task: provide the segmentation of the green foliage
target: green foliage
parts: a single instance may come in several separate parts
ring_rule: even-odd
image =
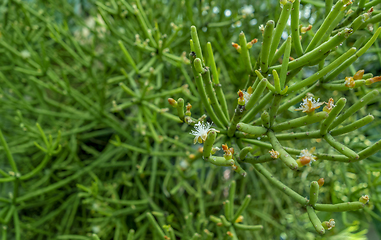
[[[333,1],[318,2],[286,3],[282,11],[278,1],[254,1],[249,7],[247,1],[170,1],[163,0],[39,1],[6,0],[0,3],[0,142],[0,216],[2,239],[174,239],[257,239],[276,238],[299,239],[363,237],[372,221],[379,221],[379,165],[378,144],[369,147],[379,139],[379,105],[376,100],[377,84],[371,74],[378,75],[381,56],[378,47],[378,1],[361,1],[347,6],[355,11],[344,20],[344,11],[339,10],[335,21],[322,22]],[[327,102],[331,96],[337,104],[329,114],[323,112],[307,115],[293,111],[309,91]],[[301,154],[301,150],[315,146],[317,162],[293,172],[278,161],[274,162],[269,151],[273,148],[279,152],[281,160],[291,168],[295,168],[295,156]],[[216,128],[199,139],[189,134],[199,120],[211,122],[210,117]],[[364,78],[357,80],[353,90],[345,87],[344,78],[354,75],[358,69],[365,69]],[[311,222],[319,222],[323,228],[333,218],[337,226],[320,238]],[[249,101],[237,101],[236,91],[249,88],[254,91]],[[312,30],[305,33],[299,42],[299,23],[305,27],[313,23]],[[375,4],[374,16],[366,20],[363,14]],[[262,44],[261,24],[266,26],[264,35],[273,39]],[[364,206],[359,197],[366,194],[370,196],[370,203]],[[326,183],[318,189],[315,182],[321,177]],[[224,143],[224,157],[215,147]],[[240,53],[230,45],[233,41],[240,45]],[[192,144],[204,140],[204,151],[197,145]],[[308,199],[316,198],[317,204],[308,203]],[[356,30],[352,32],[342,28],[349,26]],[[291,15],[291,26],[286,22]],[[303,49],[312,50],[303,55]],[[174,113],[167,101],[169,97]]]

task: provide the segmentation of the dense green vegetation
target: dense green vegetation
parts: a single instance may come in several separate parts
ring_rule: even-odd
[[[0,3],[0,157],[0,218],[3,239],[271,239],[365,239],[369,228],[371,240],[381,233],[380,157],[378,142],[381,137],[379,101],[381,52],[379,48],[380,1],[300,1],[250,1],[104,0],[94,1],[5,0]],[[336,106],[331,109],[322,110],[327,103],[314,111],[295,111],[306,96],[328,102],[331,97]],[[204,140],[190,134],[200,118],[205,122],[214,123]],[[255,93],[249,99],[238,95],[236,91],[250,92],[249,85]],[[211,155],[223,143],[228,147]],[[326,234],[321,235],[320,221]],[[272,158],[277,151],[280,159]],[[369,204],[363,197],[369,195]]]

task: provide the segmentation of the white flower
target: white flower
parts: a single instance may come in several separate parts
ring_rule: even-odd
[[[245,91],[243,91],[244,96],[243,94],[243,96],[245,100],[246,104],[248,102],[252,94],[249,93]]]
[[[295,109],[295,111],[299,111],[302,110],[303,112],[310,113],[314,111],[316,109],[321,108],[319,107],[325,103],[323,102],[319,102],[320,99],[316,100],[312,97],[307,97],[303,98],[303,102],[300,104],[300,108]]]
[[[327,223],[326,226],[327,224],[327,230],[331,230],[334,226],[335,228],[335,223],[334,219],[330,219]]]
[[[245,6],[241,9],[241,13],[244,15],[249,15],[253,14],[254,10],[253,6],[251,5],[243,5]]]
[[[28,50],[24,50],[20,52],[22,58],[25,59],[30,58],[31,55],[29,51]]]
[[[280,155],[278,151],[276,151],[273,149],[270,151],[269,152],[271,156],[271,158],[277,159],[279,156]]]
[[[201,143],[206,140],[207,136],[207,135],[209,132],[209,131],[213,130],[217,132],[220,132],[210,127],[213,125],[207,122],[205,123],[200,121],[194,126],[196,131],[193,130],[192,129],[190,134],[195,135],[194,142],[195,145],[197,142]]]

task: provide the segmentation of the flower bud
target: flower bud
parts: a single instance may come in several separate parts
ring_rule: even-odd
[[[238,104],[242,106],[245,105],[244,93],[243,93],[240,89],[238,93],[239,96],[238,100]]]
[[[320,178],[318,181],[319,188],[320,186],[321,188],[324,184],[324,178]]]
[[[254,44],[258,42],[258,39],[254,38],[256,39],[254,39],[251,41],[247,43],[247,49],[251,49],[253,45]]]
[[[333,98],[330,98],[328,102],[327,104],[326,102],[326,106],[323,108],[323,112],[324,111],[328,113],[330,113],[333,108],[335,107]]]
[[[368,203],[369,201],[369,196],[368,195],[364,195],[360,197],[359,201],[364,204]]]
[[[240,53],[241,51],[241,46],[236,43],[232,42],[232,45],[237,51],[238,52]]]
[[[355,82],[353,78],[351,77],[345,77],[345,86],[349,88],[351,88],[355,87]]]
[[[241,215],[236,219],[236,221],[234,222],[238,223],[243,222],[244,217]]]
[[[168,98],[168,100],[169,104],[173,107],[177,107],[177,103],[178,105],[177,101],[172,98]]]
[[[312,29],[312,25],[310,25],[306,27],[301,27],[300,31],[301,31],[302,34],[304,34],[308,31]]]
[[[364,74],[364,70],[361,70],[357,71],[353,77],[354,80],[358,80],[362,79]]]
[[[381,81],[381,76],[377,76],[366,80],[366,85],[371,85],[373,83]]]
[[[192,106],[189,102],[186,106],[186,111],[185,115],[187,116],[191,116],[191,111],[190,111],[192,107]]]
[[[330,230],[334,227],[335,227],[335,223],[334,219],[330,219],[329,221],[324,221],[322,224],[322,225],[325,229]]]
[[[221,149],[217,147],[213,147],[211,151],[211,154],[215,154],[216,152],[220,150]]]
[[[276,159],[278,158],[280,154],[279,153],[279,152],[274,150],[273,148],[270,152],[269,150],[269,152],[271,156],[271,158]]]
[[[230,149],[228,148],[227,144],[222,144],[222,148],[225,153],[224,156],[225,159],[228,160],[232,159],[232,153]]]

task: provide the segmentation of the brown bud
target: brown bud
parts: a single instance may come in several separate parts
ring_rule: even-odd
[[[178,105],[177,101],[172,98],[168,98],[168,100],[169,104],[173,107],[177,107],[177,103]]]
[[[360,70],[356,72],[354,76],[353,75],[354,80],[358,80],[363,78],[364,72],[364,70]]]
[[[324,184],[324,178],[320,178],[318,181],[319,188],[320,186],[321,188]]]

